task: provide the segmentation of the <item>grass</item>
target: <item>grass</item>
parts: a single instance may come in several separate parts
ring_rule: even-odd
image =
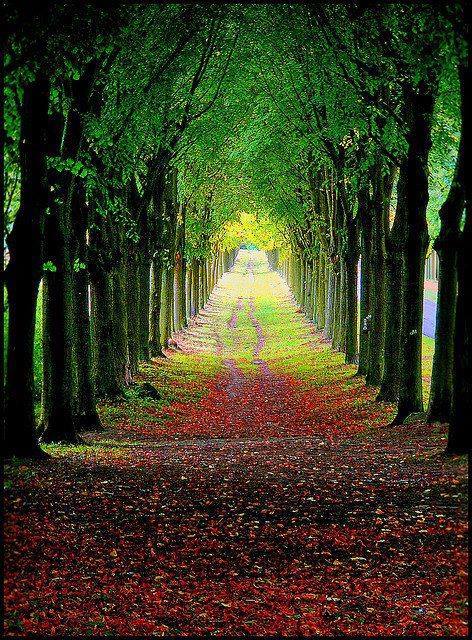
[[[431,301],[436,302],[437,302],[437,292],[425,289],[424,292],[424,298]]]
[[[246,279],[251,276],[244,265],[240,272],[240,278],[229,287],[227,298],[229,302],[210,312],[218,335],[218,340],[209,325],[201,324],[195,332],[196,353],[173,353],[172,358],[162,358],[141,364],[138,380],[147,380],[159,389],[160,400],[140,398],[133,387],[126,390],[124,398],[113,402],[99,402],[99,412],[105,428],[113,428],[125,420],[140,425],[162,422],[155,412],[174,402],[197,402],[205,395],[208,380],[213,379],[224,367],[223,360],[228,352],[237,362],[238,367],[246,376],[257,374],[258,366],[254,361],[255,327],[248,316],[246,300],[241,310],[234,309],[234,302],[244,290]],[[257,300],[256,319],[263,328],[265,343],[259,354],[260,358],[270,363],[270,368],[277,372],[302,379],[308,386],[320,386],[335,381],[341,381],[349,385],[356,367],[345,365],[343,354],[332,351],[328,344],[314,344],[316,340],[312,326],[307,324],[301,313],[294,319],[288,294],[277,286],[277,275],[267,274],[265,264],[255,264],[255,276],[251,284],[254,296]],[[42,377],[42,356],[41,333],[42,311],[42,286],[38,298],[34,350],[35,410],[38,422],[40,418],[40,393]],[[425,404],[428,400],[434,350],[434,340],[423,335],[422,375]],[[218,354],[204,351],[210,347],[214,352],[219,339],[224,353]],[[227,323],[234,311],[237,319],[235,329],[230,328]],[[3,343],[6,348],[8,314],[4,313],[5,338]],[[435,292],[425,291],[425,296],[430,300]]]
[[[343,546],[349,545],[349,560],[372,562],[369,571],[378,571],[380,542],[401,550],[397,558],[386,552],[379,584],[385,575],[397,575],[401,587],[412,584],[402,576],[418,560],[418,535],[423,533],[423,506],[442,531],[431,533],[431,552],[422,555],[431,563],[429,577],[446,562],[452,577],[466,562],[449,552],[466,546],[448,544],[459,520],[453,501],[444,529],[443,501],[429,500],[423,489],[460,493],[453,483],[456,474],[463,473],[464,461],[439,458],[445,426],[418,425],[382,430],[393,407],[373,402],[375,390],[368,390],[341,353],[332,351],[300,313],[295,313],[286,287],[275,274],[264,273],[260,264],[253,279],[241,270],[223,281],[223,295],[213,297],[203,312],[212,322],[193,322],[185,334],[175,337],[181,350],[141,365],[138,381],[148,381],[160,391],[159,399],[141,398],[136,387],[128,388],[122,398],[98,405],[105,432],[85,435],[85,444],[43,447],[53,458],[41,464],[11,460],[5,475],[13,522],[19,516],[23,534],[14,539],[21,552],[14,551],[25,569],[12,584],[23,600],[14,599],[7,620],[9,632],[30,633],[53,620],[55,633],[67,635],[114,635],[118,618],[123,627],[172,612],[176,602],[180,608],[174,617],[185,634],[194,632],[202,611],[216,604],[204,633],[218,634],[212,619],[223,621],[221,607],[229,608],[228,615],[240,615],[229,597],[244,598],[241,620],[256,624],[261,606],[275,617],[281,607],[291,608],[295,591],[314,598],[326,588],[326,566],[331,571],[332,593],[340,594],[345,577],[351,582],[352,563],[343,567]],[[259,602],[248,589],[245,561],[258,569],[269,568],[263,576],[270,588],[279,580],[288,597]],[[391,600],[404,616],[404,602],[424,586],[424,597],[431,599],[431,582],[420,579],[402,601]],[[430,376],[434,341],[424,338],[423,376]],[[250,376],[259,371],[258,384],[239,380],[228,394],[232,374]],[[444,573],[441,569],[437,589],[439,611],[444,610]],[[64,576],[61,586],[42,598],[43,587]],[[301,429],[280,441],[283,430],[300,421]],[[319,536],[328,558],[317,552],[320,543],[312,534],[323,518]],[[290,612],[279,628],[285,633],[290,620],[298,620],[298,613]],[[323,560],[320,583],[307,583],[320,565]],[[258,574],[253,583],[256,598],[264,584]],[[237,406],[241,399],[254,405],[251,413]],[[231,442],[233,423],[241,423],[235,442]],[[331,434],[342,438],[343,446],[332,446]],[[194,412],[192,405],[208,394],[209,398]],[[81,607],[75,621],[64,620],[68,611],[75,613]],[[246,611],[246,601],[255,603],[254,616]],[[437,538],[446,540],[444,561]],[[245,581],[233,583],[224,583],[233,574]],[[230,549],[227,567],[221,564],[226,548]],[[164,595],[162,610],[150,608]],[[34,618],[44,605],[47,618]],[[246,431],[246,424],[260,426],[260,431]],[[281,556],[289,561],[278,574]],[[319,501],[312,512],[304,502]],[[262,330],[259,354],[253,354]],[[42,577],[35,585],[30,578],[38,573]],[[378,591],[374,590],[373,607],[378,605]],[[209,576],[208,584],[201,585],[200,576]],[[109,603],[120,602],[115,614]],[[194,571],[194,561],[206,571]],[[188,613],[188,627],[180,623]],[[218,432],[201,428],[216,425]]]
[[[432,370],[435,343],[434,339],[423,335],[422,348],[422,366],[423,388],[423,393],[425,405],[429,399],[430,389],[430,385]]]

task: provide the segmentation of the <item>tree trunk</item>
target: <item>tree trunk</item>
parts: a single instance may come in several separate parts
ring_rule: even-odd
[[[74,233],[76,241],[76,251],[78,263],[75,275],[75,295],[76,299],[75,312],[77,343],[77,391],[78,401],[76,430],[81,431],[102,430],[101,422],[97,412],[95,392],[93,379],[90,314],[90,300],[89,285],[87,236],[88,220],[88,208],[85,202],[85,191],[82,184],[78,184],[75,195],[76,199],[74,210]]]
[[[126,278],[125,282],[126,288],[127,339],[129,358],[130,373],[133,378],[138,372],[138,363],[140,359],[144,359],[141,346],[142,335],[141,334],[141,298],[140,261],[136,253],[136,245],[128,242],[125,259]]]
[[[96,395],[101,398],[105,397],[112,398],[123,394],[123,378],[117,374],[114,328],[113,271],[115,259],[113,248],[116,243],[110,218],[101,218],[98,214],[90,230],[89,257],[89,267],[91,282],[91,316],[93,365]]]
[[[327,291],[326,304],[325,325],[323,334],[326,339],[331,339],[333,334],[334,299],[335,278],[332,263],[328,258],[327,263]]]
[[[360,221],[361,231],[360,235],[361,249],[360,301],[359,302],[359,360],[356,375],[366,376],[368,371],[369,357],[369,338],[370,312],[369,303],[371,294],[370,292],[371,270],[371,215],[369,194],[367,188],[361,188],[358,194],[358,216]]]
[[[202,264],[202,307],[206,304],[208,297],[208,278],[207,259],[205,259]]]
[[[460,236],[457,254],[457,295],[452,400],[451,417],[448,438],[447,451],[452,454],[470,452],[470,418],[472,411],[472,315],[470,300],[470,288],[472,280],[472,199],[470,179],[465,181],[464,191],[465,199],[465,221],[463,230]],[[463,130],[470,132],[471,92],[471,61],[472,51],[469,31],[468,38],[468,51],[467,66],[461,70],[461,107],[463,122]],[[464,140],[464,167],[470,166],[470,144],[466,145]]]
[[[150,329],[149,348],[151,357],[159,357],[163,355],[162,348],[160,330],[161,297],[162,281],[162,263],[159,255],[157,253],[152,262],[151,290],[150,307]]]
[[[203,260],[198,260],[196,268],[196,300],[198,304],[196,305],[196,309],[197,315],[202,308],[204,303],[203,294]]]
[[[472,410],[472,314],[470,300],[470,286],[472,275],[472,256],[471,252],[472,240],[472,219],[470,186],[468,183],[466,189],[470,192],[466,194],[466,219],[459,246],[457,258],[458,274],[458,289],[455,331],[455,344],[451,417],[448,438],[447,449],[448,453],[464,453],[470,450],[470,418]]]
[[[431,382],[430,400],[428,410],[428,421],[449,422],[451,411],[453,373],[454,336],[457,292],[457,240],[455,246],[449,245],[438,248],[439,266],[439,278],[436,317],[435,344]]]
[[[404,296],[402,320],[401,356],[398,410],[394,423],[402,423],[411,413],[423,412],[422,376],[421,367],[422,341],[422,324],[425,256],[428,244],[428,234],[426,218],[426,211],[428,200],[428,157],[431,144],[431,126],[434,98],[430,92],[418,93],[411,92],[409,110],[411,117],[406,164],[407,179],[406,192],[406,213],[407,221],[404,266]]]
[[[345,361],[349,364],[355,364],[358,360],[358,312],[357,287],[359,252],[359,245],[358,222],[353,216],[349,208],[346,224],[346,246],[343,254],[342,265],[344,273],[343,316],[343,349],[345,352]]]
[[[384,363],[383,349],[385,340],[386,319],[385,314],[386,290],[386,252],[385,248],[386,230],[388,226],[388,211],[390,199],[390,192],[386,195],[384,187],[383,165],[379,158],[373,168],[372,177],[372,189],[373,193],[371,202],[372,220],[370,252],[370,272],[369,291],[370,297],[368,302],[370,319],[368,359],[368,366],[366,376],[366,384],[370,386],[381,386]]]
[[[441,223],[440,233],[434,244],[439,260],[439,276],[436,321],[435,344],[428,415],[428,421],[449,422],[451,415],[453,380],[454,354],[454,338],[456,318],[457,288],[457,247],[459,242],[461,217],[463,212],[465,195],[464,184],[465,152],[464,129],[464,121],[467,116],[463,112],[461,139],[458,152],[453,180],[448,195],[439,212]],[[464,83],[465,72],[460,70],[461,84]]]
[[[46,456],[39,446],[36,433],[34,414],[34,388],[33,351],[37,300],[42,268],[42,232],[48,195],[46,173],[46,148],[49,84],[46,78],[39,78],[24,86],[21,113],[21,136],[20,153],[21,183],[20,204],[12,230],[8,237],[9,261],[5,274],[8,297],[8,350],[6,388],[6,408],[4,439],[4,454],[10,456],[33,457]]]
[[[43,442],[56,442],[75,443],[79,441],[76,432],[77,397],[76,399],[77,382],[74,361],[76,338],[76,331],[74,301],[74,283],[70,244],[71,222],[65,217],[66,204],[59,209],[57,206],[51,207],[46,226],[47,256],[54,266],[55,271],[46,271],[43,280],[43,379],[42,404],[42,425],[44,430],[41,437]]]
[[[139,359],[145,362],[149,361],[149,336],[150,328],[149,324],[150,310],[150,261],[147,256],[143,256],[138,263],[139,267]]]
[[[323,330],[325,325],[326,309],[326,286],[327,264],[325,253],[320,252],[318,264],[317,289],[316,295],[317,319],[317,327],[319,330]]]
[[[192,317],[197,315],[199,311],[200,307],[199,296],[199,268],[198,261],[194,260],[192,263],[192,304],[191,311]]]
[[[80,273],[86,251],[87,212],[83,185],[80,178],[73,173],[61,171],[51,167],[48,173],[51,185],[51,198],[45,231],[45,238],[49,259],[55,269],[47,271],[44,279],[43,312],[43,346],[44,368],[42,415],[44,429],[42,440],[52,442],[80,442],[75,429],[90,424],[99,425],[90,378],[90,361],[88,311],[88,284],[86,275]],[[87,65],[81,78],[70,82],[71,98],[65,123],[61,115],[55,113],[50,120],[50,154],[58,159],[76,162],[78,158],[83,140],[83,116],[88,109],[91,87],[97,63],[93,61]],[[80,232],[74,236],[74,232],[79,226]],[[81,317],[85,324],[78,326]],[[82,303],[82,308],[77,308],[77,302]],[[79,377],[84,386],[79,387]]]
[[[306,265],[306,261],[302,258],[300,258],[300,300],[300,308],[305,312],[307,311],[306,306],[306,286],[307,282]]]
[[[333,325],[332,348],[334,350],[339,351],[341,347],[342,341],[342,295],[341,266],[338,261],[335,267],[333,301]]]
[[[88,275],[85,269],[76,274],[76,285],[77,307],[76,311],[77,325],[77,343],[78,347],[77,372],[78,394],[77,431],[99,431],[103,429],[97,410],[92,365],[91,340],[91,332],[89,310],[90,304]]]
[[[307,260],[304,260],[304,265],[303,270],[304,278],[303,287],[304,291],[303,296],[303,305],[306,316],[308,320],[312,320],[311,297],[311,280],[312,280],[310,264]]]
[[[358,261],[355,256],[351,256],[346,262],[345,268],[346,276],[346,328],[345,351],[346,355],[345,360],[347,364],[355,364],[358,360],[358,315],[357,310],[358,306],[357,299],[357,271]]]
[[[312,304],[312,308],[311,319],[316,327],[318,327],[318,297],[319,281],[320,269],[319,267],[321,258],[320,251],[314,260],[313,259],[312,266],[311,296]]]
[[[181,262],[181,281],[179,295],[179,304],[180,306],[179,315],[181,323],[180,329],[186,328],[188,324],[187,303],[187,284],[188,274],[187,263],[183,255]]]
[[[347,317],[347,280],[346,265],[344,257],[340,261],[340,301],[339,324],[339,339],[338,350],[342,352],[346,352],[346,339]]]
[[[185,308],[186,326],[188,326],[189,321],[192,316],[192,282],[193,272],[191,264],[186,262],[185,273]]]
[[[125,386],[129,386],[132,382],[128,344],[128,324],[127,309],[126,286],[126,270],[124,258],[122,258],[112,273],[113,300],[112,313],[113,331],[112,331],[115,353],[116,378]]]
[[[174,294],[173,298],[174,316],[174,322],[175,330],[178,331],[183,327],[182,302],[183,280],[182,257],[180,253],[178,253],[175,260],[174,275]]]
[[[161,323],[160,327],[162,344],[164,349],[168,347],[168,342],[171,336],[172,326],[172,308],[173,286],[173,268],[165,267],[162,272],[162,284],[161,307]]]
[[[76,432],[77,422],[77,357],[76,300],[74,288],[74,266],[72,204],[75,199],[76,177],[51,167],[48,173],[49,182],[54,188],[51,192],[49,211],[45,224],[45,237],[46,257],[51,266],[43,276],[43,344],[42,441],[72,443],[81,442]],[[50,154],[56,158],[75,159],[79,148],[81,134],[80,115],[71,107],[65,123],[60,115],[51,117],[50,130]]]
[[[400,169],[399,178],[397,186],[397,202],[394,221],[386,239],[386,266],[387,270],[386,303],[386,328],[383,348],[384,358],[384,370],[380,389],[376,399],[379,401],[394,402],[398,401],[400,378],[400,361],[399,357],[401,346],[402,318],[401,308],[403,308],[404,284],[402,276],[402,271],[406,218],[406,203],[407,169],[406,163],[403,163]]]

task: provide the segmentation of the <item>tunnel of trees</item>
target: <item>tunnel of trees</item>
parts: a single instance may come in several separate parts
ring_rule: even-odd
[[[378,392],[378,400],[397,404],[395,424],[425,412],[425,419],[449,424],[448,452],[465,451],[472,405],[471,339],[472,225],[470,182],[465,179],[470,147],[471,49],[466,3],[365,3],[277,5],[121,4],[114,6],[39,3],[34,8],[8,3],[3,38],[5,83],[4,98],[5,323],[4,442],[8,456],[42,456],[41,442],[80,442],[81,432],[101,429],[97,408],[98,399],[117,396],[134,383],[139,364],[162,356],[174,336],[203,307],[219,277],[230,268],[243,238],[240,226],[257,229],[257,244],[263,236],[271,267],[283,274],[306,317]],[[424,258],[434,245],[440,264],[435,350],[429,407],[423,404],[421,377]]]

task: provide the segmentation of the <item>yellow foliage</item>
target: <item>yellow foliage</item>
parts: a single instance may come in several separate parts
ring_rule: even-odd
[[[242,244],[253,245],[261,250],[268,251],[281,247],[283,244],[283,238],[272,220],[266,215],[249,213],[245,211],[237,211],[237,219],[227,222],[224,227],[223,236],[223,248],[228,250],[239,247]]]

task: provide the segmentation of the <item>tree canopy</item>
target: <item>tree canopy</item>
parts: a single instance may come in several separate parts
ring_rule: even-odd
[[[458,246],[468,234],[461,140],[470,70],[470,38],[464,3],[312,3],[272,5],[214,4],[102,4],[46,3],[34,8],[7,1],[5,28],[5,203],[10,260],[8,270],[10,323],[21,278],[25,278],[31,297],[29,330],[34,332],[34,313],[40,280],[44,286],[43,343],[53,350],[43,355],[45,381],[50,360],[60,362],[61,392],[43,392],[43,421],[46,426],[76,412],[78,379],[94,366],[101,368],[92,386],[97,394],[115,392],[137,372],[138,361],[156,353],[204,301],[219,272],[243,242],[268,250],[273,266],[286,269],[286,276],[308,315],[372,384],[381,386],[381,397],[398,403],[398,421],[423,410],[420,375],[423,262],[431,247]],[[93,325],[82,338],[91,342],[90,362],[84,370],[76,357],[83,347],[66,348],[78,338],[67,333],[79,316],[75,305],[80,296],[95,310],[82,318]],[[446,328],[443,358],[448,388],[443,390],[441,416],[451,418],[454,348]],[[49,340],[48,313],[61,320],[62,341]],[[357,266],[360,256],[363,264],[360,319],[357,312]],[[37,255],[25,273],[27,236],[36,243]],[[454,253],[451,279],[455,309],[459,258]],[[402,323],[395,315],[395,287],[402,291]],[[69,393],[69,404],[53,417],[51,406]],[[29,377],[15,380],[13,358],[10,385],[31,387]],[[120,345],[115,354],[103,343],[108,332]],[[373,321],[370,335],[363,335],[366,318]],[[190,296],[192,277],[202,290]],[[117,324],[111,331],[107,318],[113,314]],[[102,383],[114,369],[116,380]],[[22,421],[31,424],[31,409]],[[456,321],[450,313],[447,327]],[[390,354],[402,354],[396,363]]]

